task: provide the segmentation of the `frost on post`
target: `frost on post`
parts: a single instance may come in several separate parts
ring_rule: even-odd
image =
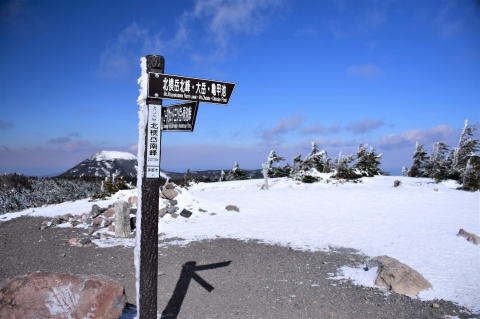
[[[134,251],[134,259],[136,274],[136,299],[137,307],[139,304],[140,296],[139,287],[140,273],[141,227],[142,213],[141,209],[142,205],[141,203],[142,195],[142,184],[144,168],[145,137],[145,129],[147,124],[148,110],[146,102],[148,77],[146,69],[146,58],[142,57],[140,61],[141,71],[141,75],[138,81],[140,88],[139,96],[137,100],[137,103],[139,107],[138,116],[139,116],[138,133],[139,138],[138,142],[137,163],[137,180],[138,200],[136,218],[136,243]],[[137,318],[139,315],[137,312]],[[138,312],[139,307],[137,309]]]

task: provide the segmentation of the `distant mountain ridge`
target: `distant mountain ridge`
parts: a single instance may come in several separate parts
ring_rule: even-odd
[[[136,156],[128,152],[112,151],[99,151],[65,172],[59,175],[59,177],[96,177],[103,178],[115,175],[117,177],[128,177],[132,178],[137,176],[137,160]],[[198,171],[190,170],[190,177],[199,181],[218,181],[220,176],[221,170],[206,170]],[[164,178],[168,177],[175,181],[184,180],[184,173],[162,171]],[[249,178],[262,178],[261,170],[244,170]]]
[[[104,178],[105,177],[115,176],[122,177],[136,177],[137,173],[137,161],[136,156],[128,152],[110,151],[101,151],[94,154],[74,167],[59,175],[61,177],[81,177],[85,176],[100,177]]]

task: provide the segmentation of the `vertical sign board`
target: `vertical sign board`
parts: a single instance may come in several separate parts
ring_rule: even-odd
[[[188,131],[192,132],[194,128],[198,106],[198,102],[189,102],[166,106],[162,108],[162,131]]]
[[[163,99],[161,98],[182,100],[203,102],[227,105],[235,87],[234,83],[215,81],[167,74],[150,72],[149,74],[148,93],[148,98],[153,99]]]
[[[152,104],[148,106],[149,112],[148,110],[147,137],[147,146],[146,169],[146,178],[159,178],[160,168],[160,118],[161,106],[159,105]]]

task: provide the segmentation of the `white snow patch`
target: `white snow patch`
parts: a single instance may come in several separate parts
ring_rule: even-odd
[[[109,161],[117,159],[132,160],[136,160],[136,156],[132,154],[127,152],[113,151],[101,151],[94,154],[89,158],[90,160],[103,161]]]
[[[72,319],[71,313],[78,303],[80,296],[72,292],[72,286],[70,282],[69,284],[64,286],[54,287],[52,289],[49,293],[46,305],[49,310],[50,315],[56,316],[60,315],[65,316],[66,319]]]
[[[357,268],[346,266],[344,266],[338,269],[338,274],[335,276],[331,276],[330,279],[339,280],[346,280],[344,279],[350,280],[355,284],[367,287],[379,287],[374,285],[377,275],[378,271],[378,267],[373,267],[366,271],[362,268]]]
[[[438,298],[454,301],[475,311],[480,311],[480,249],[455,234],[462,228],[480,235],[480,194],[457,190],[458,184],[452,181],[437,184],[431,179],[394,176],[379,176],[372,178],[363,178],[361,183],[323,183],[303,184],[287,179],[271,179],[270,190],[259,190],[264,180],[254,180],[196,184],[178,196],[179,205],[190,208],[194,213],[191,218],[161,218],[159,230],[168,237],[179,237],[189,241],[224,237],[244,240],[255,239],[268,243],[284,245],[303,250],[323,250],[331,247],[347,247],[357,249],[369,256],[389,255],[408,265],[422,274],[433,285],[432,289],[421,293],[419,297],[427,300]],[[225,206],[231,204],[239,207],[240,213],[226,211]],[[393,181],[398,179],[402,182],[399,188],[393,187]],[[197,212],[198,208],[206,209],[208,213],[202,214]]]

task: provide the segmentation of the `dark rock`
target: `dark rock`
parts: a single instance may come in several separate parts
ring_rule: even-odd
[[[187,218],[189,218],[192,214],[192,212],[188,210],[184,209],[180,212],[180,216]]]
[[[399,180],[395,180],[394,183],[394,187],[397,187],[401,185],[401,181]]]
[[[54,319],[77,318],[120,318],[125,305],[126,299],[123,285],[105,276],[97,275],[79,275],[36,272],[25,276],[20,276],[9,280],[0,289],[0,318],[23,318],[28,319],[45,318]]]
[[[85,237],[83,238],[78,241],[80,245],[86,245],[92,243],[90,239],[87,237]]]
[[[164,217],[167,213],[167,208],[163,208],[159,210],[159,216],[160,218]]]
[[[136,217],[130,217],[130,226],[132,230],[136,228]]]
[[[200,211],[198,212],[207,212],[207,210],[201,208],[197,209]]]
[[[102,210],[97,204],[93,204],[91,210],[89,214],[92,218],[95,218],[101,214]]]
[[[169,199],[169,204],[172,206],[176,206],[178,203],[178,201],[174,199],[170,200]]]
[[[228,205],[224,208],[228,211],[234,211],[238,212],[240,211],[238,207],[234,205]]]

